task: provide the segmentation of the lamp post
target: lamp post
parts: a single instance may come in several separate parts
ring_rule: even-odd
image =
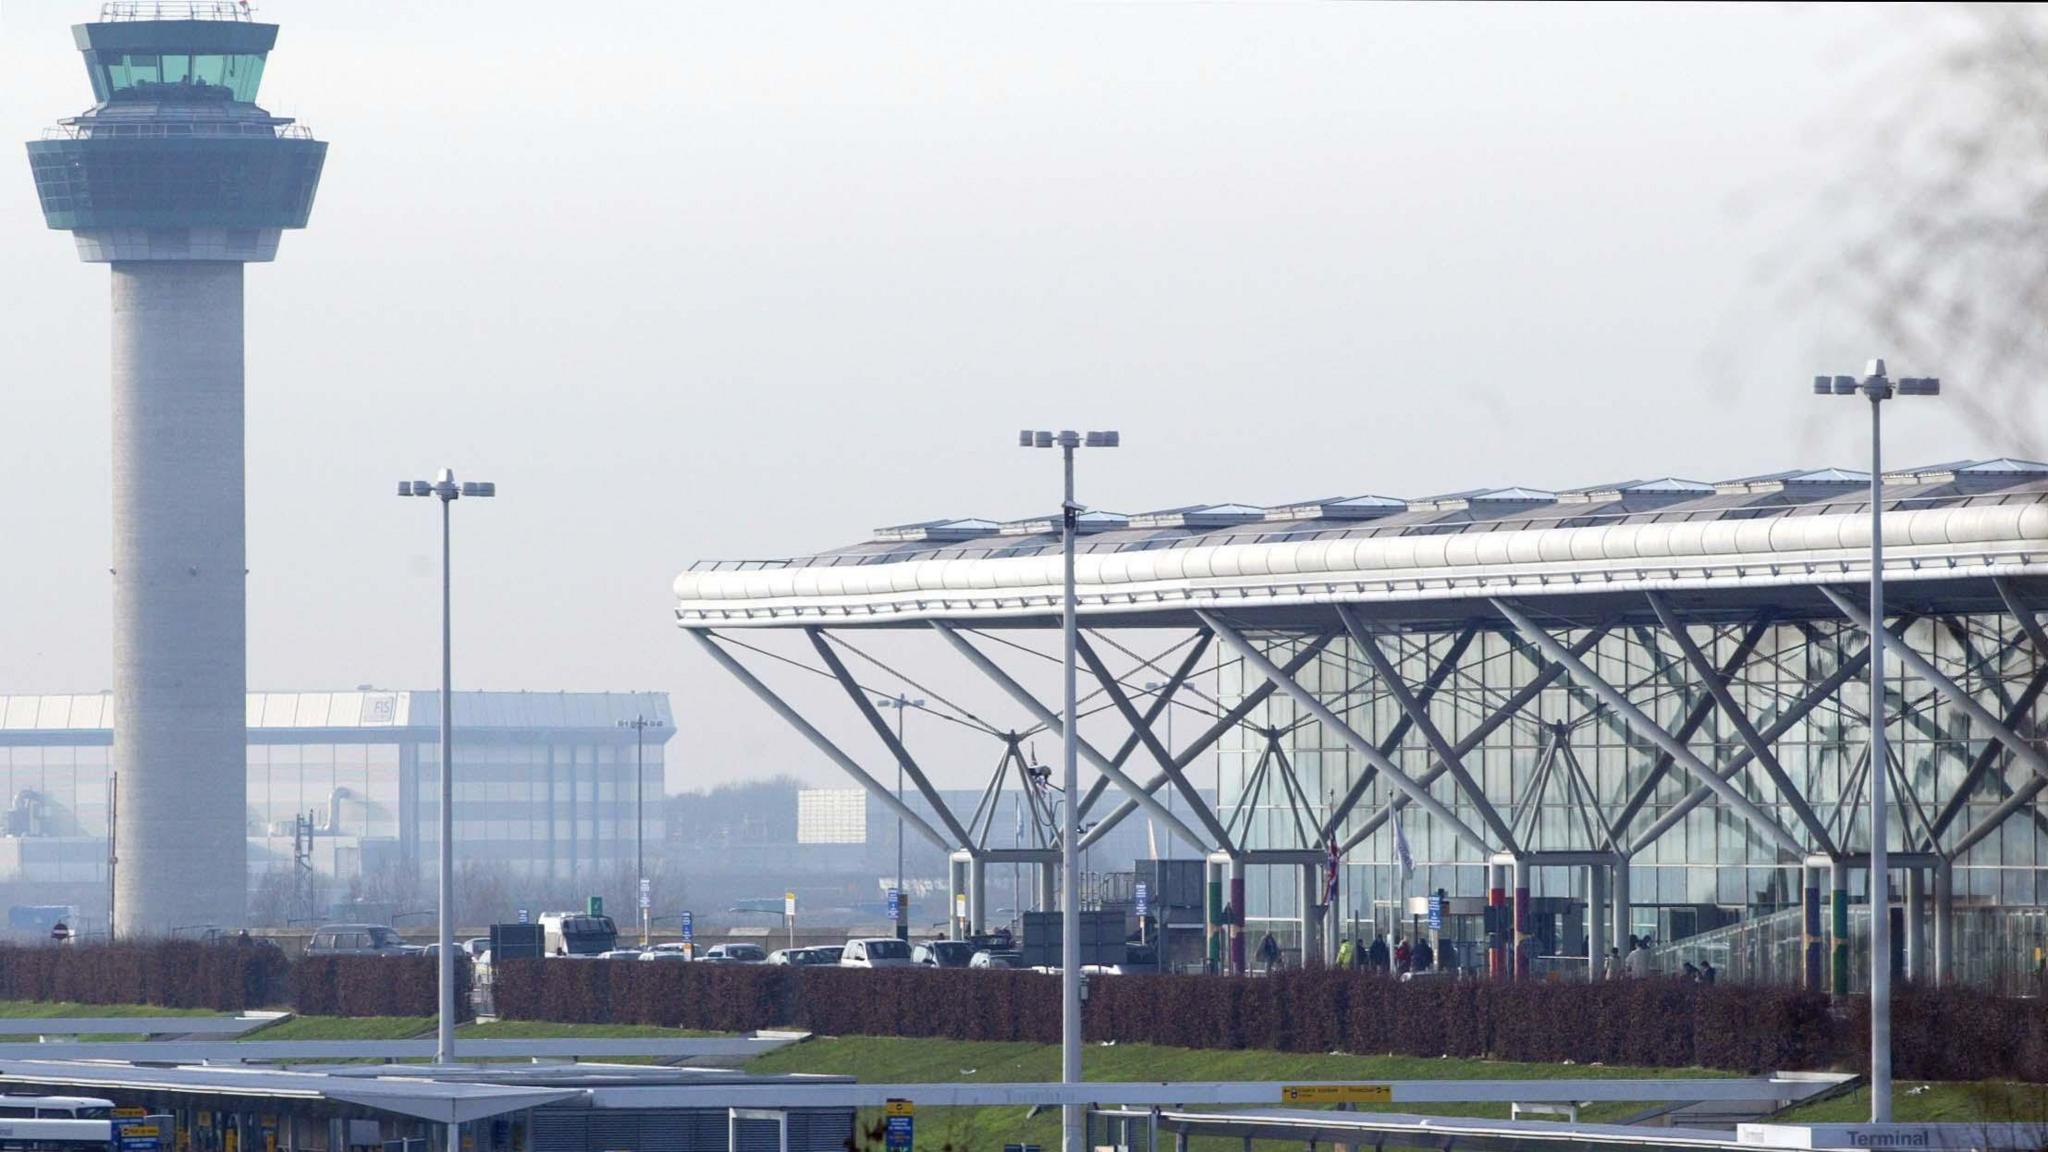
[[[1063,806],[1061,835],[1062,983],[1062,1032],[1061,1083],[1078,1084],[1082,1081],[1081,1016],[1078,882],[1078,814],[1074,800],[1079,796],[1077,712],[1075,546],[1079,511],[1074,492],[1074,452],[1077,447],[1114,448],[1121,444],[1118,431],[1090,431],[1084,435],[1071,431],[1025,430],[1018,435],[1019,447],[1062,449],[1064,486],[1061,525],[1063,564],[1063,681],[1062,734],[1063,790],[1068,802]],[[1062,1105],[1062,1152],[1084,1152],[1083,1109],[1079,1104]]]
[[[1869,606],[1870,634],[1869,688],[1870,698],[1869,847],[1868,884],[1871,920],[1871,1123],[1886,1124],[1892,1122],[1891,961],[1887,848],[1886,773],[1883,660],[1886,637],[1883,586],[1881,404],[1894,396],[1938,396],[1939,378],[1888,379],[1883,359],[1872,359],[1861,376],[1814,376],[1814,394],[1842,396],[1861,395],[1869,401],[1871,420],[1870,492],[1871,538]]]
[[[903,823],[900,813],[903,795],[903,764],[899,757],[895,792],[899,810],[896,825],[896,853],[897,857],[896,878],[897,901],[895,931],[898,938],[907,940],[907,894],[904,881],[905,864],[904,859]],[[900,694],[896,697],[876,700],[877,707],[896,709],[897,725],[897,744],[901,748],[904,738],[904,713],[907,708],[923,708],[927,702],[923,698],[912,700]]]
[[[419,480],[399,481],[398,494],[402,497],[432,497],[440,499],[442,516],[442,668],[440,698],[440,832],[437,895],[438,923],[437,939],[438,995],[436,1063],[444,1066],[454,1062],[455,984],[453,935],[452,706],[450,538],[450,507],[460,497],[494,498],[494,482],[464,482],[458,485],[451,470],[443,468],[433,482]]]
[[[1165,716],[1166,739],[1165,743],[1170,756],[1174,748],[1174,743],[1172,734],[1174,713],[1172,705],[1169,701]],[[1173,810],[1175,788],[1170,781],[1165,788],[1167,810],[1170,815]],[[1165,682],[1155,681],[1146,681],[1144,687],[1146,691],[1156,694],[1167,688]],[[1167,834],[1166,859],[1174,859],[1174,837],[1170,828]]]
[[[634,719],[617,721],[617,726],[622,729],[629,728],[635,731],[636,753],[636,888],[635,892],[639,919],[641,948],[647,948],[650,937],[650,905],[644,868],[644,734],[648,728],[660,729],[666,726],[660,719],[636,715]]]

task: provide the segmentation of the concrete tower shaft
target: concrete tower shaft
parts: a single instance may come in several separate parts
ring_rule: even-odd
[[[115,905],[121,932],[159,932],[196,925],[241,923],[246,889],[246,671],[244,462],[243,265],[229,261],[123,261],[112,265],[112,347],[114,643],[114,766],[120,774]]]
[[[156,14],[169,5],[113,5],[114,19],[73,28],[99,103],[29,146],[31,165],[48,226],[73,232],[82,260],[112,265],[114,769],[118,774],[114,927],[121,936],[240,925],[246,912],[246,612],[244,466],[244,263],[273,260],[282,230],[307,224],[326,145],[253,103],[277,27],[250,22],[236,5],[192,4],[191,19],[121,19],[124,10]]]

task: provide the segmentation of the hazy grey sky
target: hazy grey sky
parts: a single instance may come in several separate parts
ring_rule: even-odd
[[[1120,427],[1126,447],[1085,461],[1084,500],[1112,510],[1519,484],[1553,487],[1671,474],[1704,479],[1862,459],[1862,425],[1804,395],[1809,374],[1861,363],[1872,337],[1759,282],[1836,163],[1844,118],[1916,50],[1910,26],[1876,9],[1762,6],[735,4],[269,0],[259,14],[284,26],[261,101],[332,143],[310,230],[287,235],[279,262],[248,270],[251,687],[431,686],[436,671],[433,513],[392,495],[394,481],[445,465],[500,485],[500,499],[457,508],[458,680],[470,688],[668,689],[683,720],[669,776],[676,788],[777,771],[839,779],[675,632],[670,579],[696,558],[785,555],[853,541],[878,524],[949,515],[1023,516],[1056,500],[1053,459],[1012,448],[1017,426]],[[0,168],[0,691],[98,690],[109,679],[107,275],[42,226],[24,156]],[[0,135],[23,142],[90,99],[66,26],[98,11],[86,0],[0,0]],[[1891,422],[1894,460],[1926,461],[1995,451],[1930,406]],[[961,784],[984,767],[978,745],[939,774]]]

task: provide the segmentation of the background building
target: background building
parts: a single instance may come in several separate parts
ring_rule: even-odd
[[[318,918],[352,893],[376,904],[401,902],[410,884],[432,878],[438,847],[439,693],[363,690],[338,692],[257,693],[247,696],[246,800],[240,822],[248,855],[247,889],[287,905],[285,918]],[[664,841],[664,750],[675,729],[666,693],[459,692],[454,698],[457,867],[498,876],[536,896],[613,879],[632,868],[641,788],[650,860]],[[0,898],[15,904],[74,904],[93,922],[105,924],[112,708],[109,694],[0,696],[0,783],[10,804],[0,848]],[[644,733],[644,776],[635,782],[636,732],[620,725],[641,716],[662,722]],[[153,833],[174,840],[196,831],[172,824]]]

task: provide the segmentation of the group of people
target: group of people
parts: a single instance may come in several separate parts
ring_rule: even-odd
[[[1647,978],[1657,974],[1657,968],[1652,949],[1653,941],[1650,936],[1629,936],[1629,949],[1625,958],[1618,948],[1610,948],[1605,963],[1604,978],[1612,980],[1625,976],[1629,978]],[[1683,963],[1682,974],[1687,981],[1705,984],[1715,984],[1719,972],[1709,960],[1703,958],[1697,966],[1689,960]]]
[[[1449,939],[1443,939],[1433,948],[1427,937],[1418,937],[1413,941],[1397,936],[1391,949],[1384,934],[1377,934],[1369,947],[1359,937],[1343,941],[1338,948],[1337,965],[1342,968],[1398,974],[1436,970],[1455,970],[1458,966],[1455,945]]]

